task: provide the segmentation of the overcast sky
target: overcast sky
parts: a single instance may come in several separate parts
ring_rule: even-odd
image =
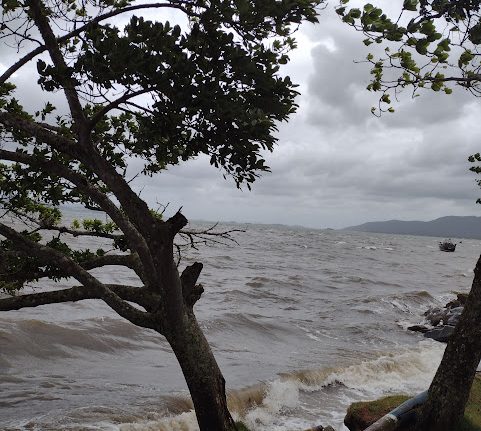
[[[481,101],[459,88],[450,96],[425,91],[414,100],[407,90],[395,105],[396,113],[377,118],[370,113],[370,107],[376,104],[378,96],[365,90],[369,77],[369,67],[353,61],[363,59],[369,50],[361,42],[363,37],[341,22],[332,9],[334,2],[321,15],[319,25],[304,25],[297,34],[299,48],[291,54],[292,61],[284,71],[300,84],[299,109],[287,124],[282,124],[278,134],[279,142],[273,153],[265,155],[273,173],[266,174],[255,183],[252,191],[236,189],[232,180],[227,180],[203,158],[172,168],[154,178],[145,178],[137,185],[143,196],[153,205],[158,202],[168,205],[173,211],[182,205],[184,214],[190,219],[287,224],[324,228],[329,227],[338,228],[370,221],[391,219],[414,220],[428,220],[447,215],[480,215],[481,206],[474,204],[481,192],[475,182],[475,175],[469,172],[468,156],[481,150]],[[18,77],[22,92],[35,102],[35,93],[27,81]]]

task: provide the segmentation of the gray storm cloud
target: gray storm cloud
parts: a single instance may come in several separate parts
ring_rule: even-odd
[[[272,173],[266,174],[255,183],[252,192],[237,190],[232,180],[223,180],[222,173],[210,166],[206,157],[175,166],[155,177],[139,177],[134,186],[152,206],[170,203],[169,210],[174,211],[181,207],[188,218],[206,220],[296,224],[317,227],[342,227],[367,221],[397,218],[426,220],[446,215],[476,215],[479,210],[474,202],[481,193],[474,182],[475,176],[469,172],[468,156],[478,151],[481,135],[481,107],[479,101],[460,89],[449,96],[425,92],[413,100],[407,90],[394,105],[397,113],[374,118],[369,109],[376,103],[378,96],[364,89],[369,81],[369,66],[355,61],[364,59],[368,50],[362,43],[362,36],[340,21],[331,7],[321,13],[319,25],[303,25],[298,33],[299,47],[285,71],[299,85],[298,111],[287,124],[279,125],[279,142],[273,153],[265,154]],[[41,108],[45,100],[36,83],[37,79],[35,64],[15,77],[20,101],[33,110]],[[1,50],[0,64],[5,68],[12,60],[15,52]],[[132,161],[131,175],[142,169],[139,161]],[[53,96],[60,106],[66,106],[62,94]]]

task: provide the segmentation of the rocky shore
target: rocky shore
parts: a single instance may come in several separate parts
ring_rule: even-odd
[[[430,338],[440,342],[446,342],[452,334],[463,310],[467,299],[468,293],[458,293],[456,299],[449,302],[443,308],[439,307],[435,307],[428,310],[424,313],[426,324],[424,325],[415,325],[408,327],[409,330],[422,333],[426,338]]]

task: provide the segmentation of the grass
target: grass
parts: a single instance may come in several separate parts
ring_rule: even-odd
[[[401,395],[385,397],[374,401],[353,403],[349,408],[346,417],[346,423],[351,430],[360,430],[365,428],[369,424],[383,416],[395,408],[403,402],[410,398],[409,396]],[[473,384],[463,420],[459,424],[453,431],[481,431],[481,375],[478,374],[475,378]]]
[[[245,424],[239,421],[237,422],[236,423],[237,431],[250,431]]]
[[[472,387],[470,395],[463,420],[456,431],[481,431],[481,376],[478,374],[476,377]]]

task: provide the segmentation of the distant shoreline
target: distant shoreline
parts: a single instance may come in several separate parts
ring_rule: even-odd
[[[448,238],[471,239],[481,239],[481,217],[471,216],[447,216],[429,221],[408,221],[394,220],[375,222],[370,222],[355,226],[347,227],[339,230],[361,232],[394,234],[405,235],[426,236]]]

